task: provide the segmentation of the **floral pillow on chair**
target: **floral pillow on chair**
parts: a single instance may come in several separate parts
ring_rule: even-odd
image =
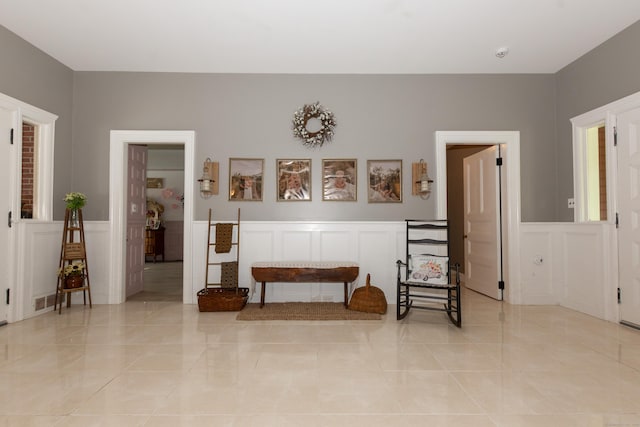
[[[449,271],[448,266],[449,258],[446,256],[442,256],[427,254],[415,254],[410,255],[407,276],[407,282],[414,284],[432,284],[445,285],[449,283]]]

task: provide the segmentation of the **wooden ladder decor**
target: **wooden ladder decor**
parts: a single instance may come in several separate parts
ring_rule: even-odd
[[[63,272],[66,267],[78,262],[82,262],[84,266],[83,271],[77,285],[70,286],[62,273],[58,274],[54,310],[58,309],[60,315],[64,297],[66,296],[67,307],[71,307],[71,293],[83,291],[84,305],[86,305],[88,296],[90,309],[92,307],[89,272],[86,255],[85,239],[82,212],[82,210],[78,208],[78,224],[73,224],[71,220],[71,209],[67,208],[65,212],[64,227],[62,238],[59,266],[59,272]],[[76,241],[76,236],[77,234],[78,240]]]

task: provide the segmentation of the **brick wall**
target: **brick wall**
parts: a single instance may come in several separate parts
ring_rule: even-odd
[[[599,175],[600,212],[600,221],[607,221],[607,203],[606,166],[605,130],[605,127],[603,126],[598,129],[598,143]]]
[[[22,132],[23,136],[22,147],[22,165],[21,204],[21,218],[33,218],[34,186],[34,174],[35,164],[34,160],[35,142],[35,126],[24,122]]]

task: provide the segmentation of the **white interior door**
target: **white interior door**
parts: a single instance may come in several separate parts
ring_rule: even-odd
[[[2,213],[8,221],[0,226],[0,271],[4,272],[0,277],[0,326],[8,321],[8,313],[7,294],[10,288],[9,279],[14,276],[10,270],[12,263],[9,262],[10,248],[10,230],[7,216],[11,210],[11,204],[12,196],[9,185],[2,185],[0,188],[0,198],[3,208]],[[5,183],[11,183],[10,174],[11,169],[10,165],[11,153],[10,137],[12,126],[12,119],[13,113],[6,109],[0,107],[0,182]]]
[[[621,322],[640,326],[640,225],[638,219],[640,215],[640,108],[617,115],[618,151],[618,192],[619,230],[618,234],[619,250],[619,272],[621,297],[620,310],[620,318]]]
[[[464,214],[465,286],[469,289],[476,291],[498,300],[502,300],[502,290],[498,287],[501,279],[501,252],[499,210],[499,171],[496,162],[498,155],[498,146],[493,146],[463,159],[464,205]]]
[[[127,217],[126,272],[126,297],[130,296],[143,290],[144,284],[145,244],[146,209],[146,180],[147,146],[128,144],[127,202]]]

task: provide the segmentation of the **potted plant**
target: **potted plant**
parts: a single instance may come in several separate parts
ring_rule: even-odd
[[[62,278],[64,282],[64,287],[68,289],[78,288],[83,286],[85,274],[85,269],[86,267],[84,263],[80,261],[76,261],[61,268],[58,273]]]
[[[63,200],[66,202],[66,206],[70,211],[70,219],[69,223],[70,227],[75,228],[79,228],[79,221],[78,210],[83,208],[86,204],[87,198],[83,193],[76,192],[72,192],[67,194]]]

